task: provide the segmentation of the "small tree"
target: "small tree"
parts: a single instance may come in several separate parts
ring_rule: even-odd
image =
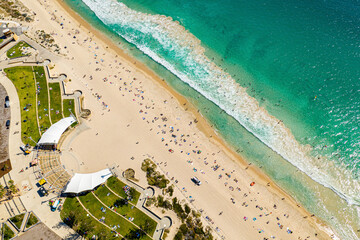
[[[128,204],[128,201],[125,199],[120,198],[122,199],[118,199],[114,202],[114,206],[115,205],[119,207],[121,207]]]
[[[84,220],[83,218],[79,224],[78,230],[77,232],[81,235],[87,235],[87,232],[93,229],[93,227],[90,219],[86,218]]]
[[[9,168],[8,164],[5,163],[2,168],[1,170],[5,172],[5,170],[6,172]],[[8,160],[9,160],[9,159],[8,158]]]
[[[140,229],[131,229],[125,236],[125,238],[129,240],[136,239],[140,239],[144,236],[146,235],[145,232]]]
[[[129,192],[128,190],[128,195],[130,199],[133,199],[135,197],[136,191],[134,188],[130,188]]]
[[[186,235],[186,234],[188,231],[189,230],[186,224],[182,224],[179,229],[179,232],[180,230],[182,234],[185,235]]]
[[[172,185],[168,187],[166,191],[168,194],[169,192],[169,194],[172,198],[174,190],[174,186]]]
[[[153,227],[154,227],[152,223],[152,222],[147,219],[146,219],[142,225],[140,225],[140,227],[144,232],[149,233],[150,233]]]
[[[17,187],[14,185],[14,181],[13,180],[9,180],[8,182],[10,191],[12,194],[16,194],[18,191]]]
[[[77,225],[78,221],[77,215],[78,216],[75,212],[74,213],[73,211],[69,213],[68,218],[67,216],[64,220],[64,223],[68,225],[68,226],[72,228]]]
[[[165,209],[172,209],[172,206],[169,200],[165,200],[163,206]]]
[[[186,214],[189,214],[191,212],[191,208],[186,204],[185,205],[185,210]]]
[[[6,192],[5,188],[1,185],[0,186],[0,199],[4,197]]]
[[[175,234],[174,240],[182,240],[183,239],[183,235],[181,231],[179,230],[176,235]]]

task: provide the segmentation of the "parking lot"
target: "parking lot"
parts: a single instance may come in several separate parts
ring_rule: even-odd
[[[1,84],[0,87],[0,136],[0,165],[6,161],[9,158],[8,153],[9,130],[6,126],[7,119],[8,120],[10,120],[10,108],[6,108],[5,105],[5,98],[7,95],[7,93],[5,89]],[[0,176],[2,176],[2,174],[0,171]]]

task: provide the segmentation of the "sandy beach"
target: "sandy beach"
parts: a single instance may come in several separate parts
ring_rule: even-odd
[[[92,115],[89,120],[82,120],[82,125],[67,137],[62,146],[62,161],[68,171],[84,173],[93,172],[109,167],[116,167],[120,172],[128,168],[134,168],[140,185],[147,186],[145,174],[140,168],[143,160],[149,157],[158,165],[158,169],[166,175],[176,187],[175,196],[191,204],[193,208],[201,212],[204,221],[213,228],[215,238],[236,239],[332,239],[330,230],[318,219],[304,209],[257,168],[249,164],[230,149],[191,104],[184,98],[167,86],[165,81],[158,77],[141,63],[127,55],[111,41],[89,25],[60,0],[21,0],[27,7],[36,13],[35,22],[30,24],[27,35],[33,38],[36,30],[43,30],[52,36],[61,49],[61,54],[53,60],[54,68],[51,73],[55,75],[65,72],[70,80],[65,87],[70,91],[80,89],[85,97],[85,108],[91,109]],[[201,186],[194,185],[189,179],[194,176],[198,177],[202,182]],[[176,227],[181,222],[177,219],[173,219]],[[170,237],[176,232],[173,227]]]

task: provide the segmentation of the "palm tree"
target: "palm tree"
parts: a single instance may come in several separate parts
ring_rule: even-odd
[[[10,193],[16,194],[18,191],[17,187],[14,185],[14,181],[13,180],[9,180],[8,182],[10,191],[12,192]]]

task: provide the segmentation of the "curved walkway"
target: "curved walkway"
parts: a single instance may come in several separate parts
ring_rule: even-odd
[[[19,98],[15,87],[11,80],[7,78],[4,74],[0,74],[0,83],[6,90],[10,100],[10,112],[11,118],[9,134],[9,156],[13,156],[14,154],[18,152],[18,148],[22,145],[21,134],[21,124],[20,105]],[[12,158],[11,161],[13,166],[16,165],[16,160]],[[19,134],[14,134],[14,132],[19,132]]]

